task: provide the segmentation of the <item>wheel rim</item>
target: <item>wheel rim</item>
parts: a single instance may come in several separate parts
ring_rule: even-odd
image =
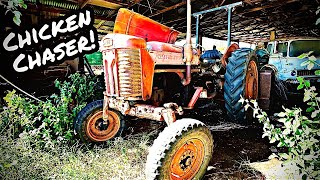
[[[86,133],[91,140],[98,142],[106,141],[112,138],[116,135],[120,128],[120,119],[119,115],[114,112],[109,110],[108,113],[108,119],[106,123],[103,123],[103,111],[98,111],[96,112],[89,118],[88,123],[86,127]]]
[[[246,73],[246,83],[245,98],[248,99],[257,99],[258,95],[258,72],[256,62],[253,60],[251,60],[248,65],[248,67]]]
[[[204,145],[202,141],[198,139],[191,139],[186,141],[183,145],[181,145],[173,156],[170,166],[170,180],[190,179],[194,177],[199,170],[204,159]]]

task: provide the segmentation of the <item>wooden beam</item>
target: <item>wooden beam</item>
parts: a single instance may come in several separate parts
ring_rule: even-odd
[[[31,3],[29,3],[27,4],[28,8],[26,9],[21,9],[21,11],[25,12],[29,12],[34,13],[33,11],[39,12],[46,11],[44,12],[58,13],[64,15],[72,11],[70,10],[69,10],[61,8],[51,7],[44,5],[41,6],[41,9],[38,8],[40,7],[36,5]],[[95,20],[96,19],[108,21],[114,21],[114,18],[106,17],[104,16],[94,15]]]
[[[186,19],[186,17],[181,17],[183,18],[176,19],[163,23],[161,23],[165,25],[175,22]]]
[[[242,1],[252,6],[253,5],[251,1],[252,0],[244,0]]]
[[[97,29],[99,29],[101,27],[104,22],[106,22],[106,20],[102,20],[94,27]]]
[[[174,9],[175,9],[186,4],[186,1],[182,1],[184,2],[181,2],[172,6],[166,8],[162,10],[160,10],[148,16],[149,17],[157,16],[158,15],[171,10]],[[191,0],[191,2],[193,1],[195,0]]]
[[[245,11],[241,13],[235,13],[239,15],[253,12],[259,11],[261,10],[270,8],[275,7],[283,6],[283,5],[299,1],[300,0],[287,0],[289,1],[284,1],[272,2],[272,4],[270,4],[263,6],[250,9]]]
[[[128,5],[127,7],[128,9],[132,7],[137,4],[138,4],[143,0],[134,0],[134,2],[129,4]]]
[[[100,33],[106,33],[104,34],[114,33],[112,31],[108,31],[99,29],[97,29],[97,32]]]
[[[119,2],[107,0],[90,0],[89,4],[97,6],[106,8],[111,9],[118,9],[122,7],[123,5],[127,5],[128,4],[124,4]]]
[[[81,9],[85,7],[91,0],[85,0],[80,6]]]

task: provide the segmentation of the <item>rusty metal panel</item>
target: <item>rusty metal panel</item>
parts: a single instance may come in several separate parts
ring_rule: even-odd
[[[126,34],[135,36],[140,37],[146,40],[147,41],[156,41],[169,43],[173,44],[176,40],[179,33],[179,32],[172,29],[153,20],[142,15],[129,10],[124,8],[120,8],[122,9],[119,9],[117,17],[114,26],[114,33]]]
[[[272,71],[268,70],[263,71],[259,72],[259,105],[263,110],[267,110],[269,109],[270,101],[270,96],[272,79]]]
[[[123,97],[140,97],[142,96],[141,81],[141,72],[140,57],[140,53],[139,49],[119,49],[117,50],[118,60],[118,70],[119,84],[119,88],[120,96]]]
[[[181,53],[168,52],[154,51],[150,51],[149,53],[156,65],[184,65],[185,63],[184,59],[183,58],[183,54]],[[199,56],[197,55],[193,55],[193,58],[191,62],[191,65],[197,65],[200,63]]]
[[[157,51],[150,51],[150,55],[154,61],[156,65],[184,65],[183,57],[182,53],[165,52]]]
[[[142,98],[143,100],[147,100],[151,98],[152,94],[153,79],[154,75],[155,63],[148,52],[144,49],[142,49],[140,50],[141,56],[141,66],[142,72],[141,70],[142,92]]]

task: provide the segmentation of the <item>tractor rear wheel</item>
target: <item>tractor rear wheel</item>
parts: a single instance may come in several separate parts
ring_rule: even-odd
[[[108,112],[108,121],[106,122],[103,121],[103,100],[99,100],[91,103],[84,107],[78,114],[75,120],[74,124],[75,132],[80,138],[83,142],[96,142],[100,143],[112,139],[121,135],[124,128],[125,122],[123,116],[119,112],[109,109]]]
[[[182,119],[177,121],[165,128],[154,142],[152,146],[149,150],[149,154],[147,158],[146,169],[146,176],[148,180],[152,179],[171,180],[201,179],[204,175],[211,159],[213,150],[213,139],[210,130],[200,121],[192,119]]]
[[[239,123],[243,123],[243,124],[247,123],[250,118],[246,116],[243,104],[239,103],[241,96],[246,99],[258,99],[258,76],[257,59],[255,55],[250,53],[253,51],[249,48],[242,48],[233,52],[226,67],[225,79],[224,88],[224,93],[225,105],[229,118]]]

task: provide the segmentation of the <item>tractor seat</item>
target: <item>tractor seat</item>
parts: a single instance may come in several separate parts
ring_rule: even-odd
[[[167,52],[182,53],[183,47],[168,43],[161,42],[155,41],[149,41],[151,42],[147,42],[147,49],[150,51],[163,51]]]

